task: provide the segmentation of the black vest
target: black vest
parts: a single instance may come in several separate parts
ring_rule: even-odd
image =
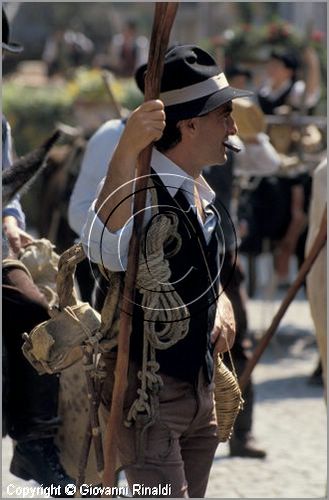
[[[275,112],[275,108],[286,104],[287,100],[288,97],[295,82],[291,82],[289,86],[279,97],[274,100],[273,100],[266,96],[262,96],[260,92],[258,95],[258,101],[263,113],[268,114],[274,114]]]
[[[177,254],[168,259],[171,272],[170,280],[188,308],[190,318],[189,329],[187,336],[168,349],[156,351],[156,358],[160,365],[160,371],[164,373],[192,383],[196,382],[200,368],[202,367],[207,380],[211,381],[213,371],[212,348],[210,337],[214,322],[216,310],[216,301],[218,293],[218,238],[215,230],[207,246],[202,230],[192,209],[188,210],[189,204],[180,189],[173,199],[159,177],[155,175],[153,179],[157,193],[160,214],[164,214],[169,211],[177,214],[179,220],[178,231],[182,239],[182,245]],[[143,312],[141,306],[135,305],[133,315],[133,329],[130,352],[131,358],[140,363],[142,356],[143,332]],[[135,301],[138,305],[141,301],[141,295],[136,291]],[[175,322],[171,325],[175,329]]]

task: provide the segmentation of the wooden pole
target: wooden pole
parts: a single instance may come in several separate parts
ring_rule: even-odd
[[[123,115],[121,106],[117,101],[114,96],[112,89],[111,82],[111,73],[107,70],[103,70],[102,73],[102,78],[111,103],[113,106],[116,116],[116,118],[120,119],[123,118]]]
[[[239,384],[242,392],[244,390],[249,380],[253,370],[277,329],[281,320],[305,279],[313,264],[327,240],[327,207],[325,207],[318,233],[309,252],[300,269],[295,280],[289,288],[283,300],[279,309],[273,319],[271,324],[257,345],[251,357],[248,361],[244,371],[239,379]]]
[[[143,223],[143,215],[142,210],[145,206],[147,181],[145,177],[150,171],[150,164],[152,144],[140,153],[137,168],[136,194],[134,202],[134,211],[137,215],[134,219],[133,233],[130,242],[127,267],[120,319],[120,326],[118,340],[118,353],[115,371],[115,379],[110,414],[107,424],[104,447],[104,459],[105,463],[103,479],[103,486],[111,488],[115,485],[115,476],[118,428],[122,425],[124,396],[126,392],[132,315],[135,291],[135,284],[138,268],[140,240]],[[150,45],[149,58],[145,80],[145,100],[156,99],[159,95],[164,63],[164,57],[168,44],[171,28],[176,14],[178,3],[156,2],[153,27]]]

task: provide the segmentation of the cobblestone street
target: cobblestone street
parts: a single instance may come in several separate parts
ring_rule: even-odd
[[[208,498],[317,498],[325,496],[326,480],[326,416],[321,387],[307,385],[307,380],[317,361],[317,357],[313,346],[307,346],[308,337],[301,341],[295,340],[291,345],[281,342],[269,351],[257,367],[254,376],[256,391],[256,400],[254,420],[254,432],[260,446],[265,448],[268,454],[265,460],[228,457],[228,444],[223,444],[219,446],[214,463],[207,492]]]
[[[281,327],[255,369],[253,376],[255,384],[256,402],[254,414],[254,434],[260,447],[264,447],[268,454],[265,460],[229,457],[227,443],[219,445],[213,466],[207,492],[208,498],[324,498],[326,494],[327,452],[327,430],[326,413],[322,387],[307,384],[308,379],[317,364],[318,356],[314,342],[313,327],[307,303],[301,291],[299,296],[291,305],[282,321]],[[279,300],[269,303],[262,302],[258,300],[250,300],[248,308],[251,329],[258,329],[268,325],[280,304]]]
[[[265,460],[228,457],[228,447],[226,443],[219,446],[213,466],[207,492],[207,498],[318,498],[325,497],[326,483],[326,414],[322,387],[308,384],[308,379],[317,363],[317,354],[308,304],[301,293],[289,309],[271,345],[261,359],[254,372],[256,399],[254,419],[254,433],[259,445],[265,448],[268,454]],[[248,310],[251,330],[256,332],[268,325],[280,303],[278,299],[269,303],[255,299],[249,301]],[[28,484],[8,473],[11,456],[11,441],[6,437],[3,441],[3,473],[2,494],[3,498],[16,498],[7,494],[8,484],[21,485]]]

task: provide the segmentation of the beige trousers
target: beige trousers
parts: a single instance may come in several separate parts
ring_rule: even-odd
[[[159,415],[156,421],[148,430],[142,444],[143,464],[137,464],[138,460],[136,437],[136,424],[129,428],[123,425],[118,430],[118,445],[119,459],[124,468],[130,489],[134,496],[155,496],[173,498],[187,497],[200,498],[205,496],[210,470],[218,443],[217,432],[217,424],[214,405],[214,385],[206,383],[201,369],[196,386],[161,373],[164,385],[159,394]],[[113,376],[115,359],[107,358],[107,378],[104,384],[102,397],[103,411],[108,413],[114,380]],[[138,387],[137,372],[136,366],[130,365],[128,380],[128,387],[125,398],[124,411],[125,417],[136,396],[136,391]],[[138,488],[140,484],[146,487],[157,487],[160,485],[168,485],[165,495],[160,490],[158,495],[143,494],[143,490]]]

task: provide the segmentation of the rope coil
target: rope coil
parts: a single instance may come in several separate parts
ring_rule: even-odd
[[[154,219],[146,235],[144,253],[141,253],[136,284],[143,297],[141,305],[144,312],[144,330],[147,334],[147,340],[154,349],[168,349],[187,335],[189,326],[188,309],[170,282],[171,273],[168,260],[165,256],[164,247],[168,241],[176,243],[175,248],[170,252],[170,257],[174,256],[181,247],[181,238],[177,231],[178,227],[178,216],[172,213],[169,218],[167,215],[160,215]]]

